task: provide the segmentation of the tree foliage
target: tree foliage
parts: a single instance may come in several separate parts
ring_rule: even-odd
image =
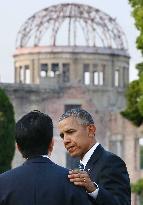
[[[131,186],[132,192],[139,194],[137,195],[143,194],[143,179],[139,179],[138,181],[133,184],[131,184]]]
[[[135,80],[137,81],[134,81],[130,83],[126,93],[127,103],[127,107],[125,111],[121,112],[122,115],[129,120],[132,121],[135,125],[140,126],[142,124],[143,118],[142,113],[141,115],[139,107],[140,103],[140,99],[139,101],[141,91],[140,88],[139,84],[139,80]]]
[[[143,55],[143,22],[142,24],[143,20],[143,0],[129,0],[129,2],[131,5],[133,9],[132,14],[135,20],[135,25],[139,32],[139,34],[136,41],[137,45],[137,48],[141,50],[141,51]]]
[[[15,141],[14,137],[15,123],[13,107],[8,97],[5,93],[4,90],[0,89],[0,173],[1,173],[11,168],[11,163],[14,155],[15,147]]]
[[[143,124],[143,62],[141,62],[135,66],[138,71],[138,80],[136,80],[130,83],[126,92],[127,105],[126,109],[122,112],[121,113],[123,116],[132,122],[137,126],[141,126],[139,125]],[[143,0],[129,0],[129,2],[132,7],[132,14],[135,20],[135,25],[139,32],[139,34],[136,40],[136,45],[137,47],[141,52],[143,56]]]

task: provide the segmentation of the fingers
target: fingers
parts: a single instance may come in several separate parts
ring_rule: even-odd
[[[79,180],[89,176],[87,174],[85,171],[75,170],[71,170],[73,171],[69,171],[69,173],[68,177],[71,179],[79,179]]]
[[[76,185],[84,187],[88,192],[92,192],[96,189],[94,184],[91,180],[87,172],[85,171],[81,171],[76,169],[76,170],[69,171],[69,173],[68,177],[70,180],[70,182],[72,182]]]
[[[74,170],[71,171],[69,171],[69,173],[68,177],[70,180],[72,182],[76,185],[84,186],[84,188],[90,179],[86,171]]]
[[[68,177],[70,180],[72,182],[76,185],[81,185],[79,186],[85,185],[86,181],[86,179],[88,176],[86,172],[82,171],[75,170],[77,171],[73,170],[75,171],[70,171]]]

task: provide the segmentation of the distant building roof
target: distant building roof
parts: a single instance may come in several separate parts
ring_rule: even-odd
[[[40,11],[36,13],[25,21],[25,22],[21,27],[17,35],[16,44],[16,48],[30,47],[37,46],[62,46],[60,45],[67,46],[85,46],[100,47],[117,49],[126,50],[128,49],[126,37],[120,26],[117,24],[116,20],[111,17],[107,14],[93,7],[87,5],[71,3],[67,3],[61,4],[51,6]]]

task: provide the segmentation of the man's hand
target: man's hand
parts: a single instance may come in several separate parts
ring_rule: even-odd
[[[96,190],[95,184],[92,182],[87,172],[85,171],[81,171],[77,169],[73,170],[70,170],[69,173],[68,177],[70,180],[70,182],[72,182],[76,185],[84,187],[88,193],[90,193]]]

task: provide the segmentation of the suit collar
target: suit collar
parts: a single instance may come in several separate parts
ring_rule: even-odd
[[[99,144],[100,143],[96,142],[84,156],[82,160],[80,160],[80,163],[84,165],[85,168],[88,161],[89,161],[96,148],[97,148]]]
[[[32,157],[26,160],[23,165],[29,164],[32,163],[49,163],[53,164],[53,163],[49,158],[41,156],[34,156],[36,157]]]
[[[90,171],[92,170],[90,169],[94,167],[93,164],[98,160],[99,160],[100,157],[104,149],[101,145],[102,144],[99,144],[96,149],[95,149],[88,162],[87,163],[86,168],[85,166],[85,170]]]

